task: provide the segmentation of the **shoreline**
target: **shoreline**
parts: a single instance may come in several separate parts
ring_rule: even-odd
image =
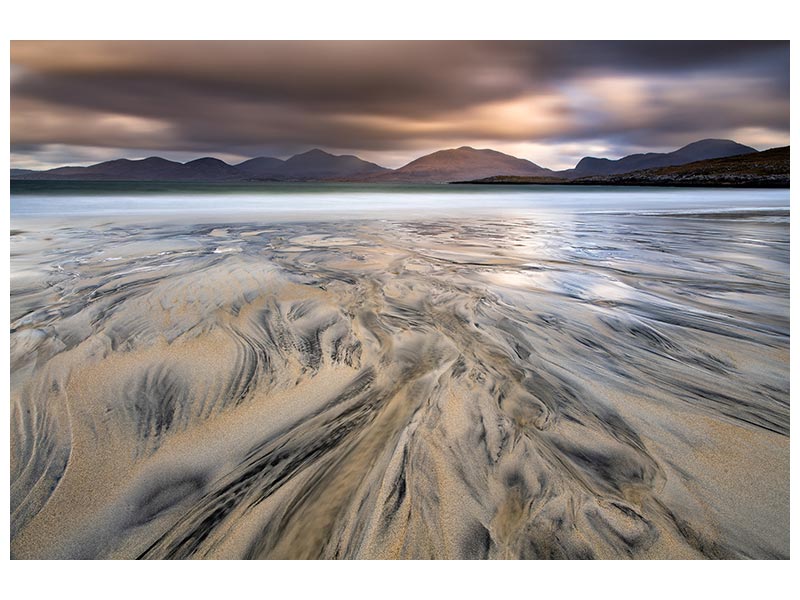
[[[790,181],[771,181],[767,180],[742,182],[685,182],[677,180],[667,181],[631,181],[627,182],[566,180],[562,181],[505,180],[492,180],[475,180],[451,182],[447,185],[476,185],[499,186],[572,186],[576,187],[599,186],[614,188],[660,188],[664,187],[683,188],[697,188],[706,189],[710,188],[729,189],[790,189]]]

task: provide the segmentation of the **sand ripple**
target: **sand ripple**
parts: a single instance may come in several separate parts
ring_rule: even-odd
[[[313,223],[273,225],[108,227],[18,233],[12,238],[11,407],[11,553],[18,558],[668,558],[788,557],[789,356],[789,219],[628,216],[559,220]]]

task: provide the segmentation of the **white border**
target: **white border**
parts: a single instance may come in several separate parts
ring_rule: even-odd
[[[134,2],[32,0],[24,3],[14,2],[5,4],[2,27],[6,30],[3,66],[8,77],[10,39],[791,39],[793,18],[787,1],[763,0],[756,3],[708,2],[678,0],[664,3],[567,0],[546,4],[537,1],[445,2],[411,0],[400,2],[299,0],[296,4],[278,2],[138,0]],[[318,598],[445,598],[480,597],[500,600],[508,595],[590,599],[640,595],[657,598],[773,598],[791,596],[790,561],[693,563],[663,561],[633,564],[621,562],[485,562],[468,564],[461,562],[254,563],[234,562],[199,563],[65,562],[60,563],[8,561],[8,519],[4,516],[2,534],[6,544],[3,579],[8,597],[154,598],[234,598],[248,596]],[[8,409],[0,449],[4,469],[8,475]],[[4,260],[2,304],[8,316],[8,262]],[[8,516],[8,491],[4,486],[2,513]],[[8,231],[8,191],[2,218]],[[8,365],[8,331],[1,349]],[[1,237],[8,257],[8,235]],[[8,173],[9,155],[5,153],[3,166]],[[8,390],[7,371],[3,371],[5,394]],[[8,94],[2,96],[8,115]],[[792,47],[792,65],[798,64]],[[8,120],[3,125],[9,140]],[[794,250],[791,264],[797,264]]]

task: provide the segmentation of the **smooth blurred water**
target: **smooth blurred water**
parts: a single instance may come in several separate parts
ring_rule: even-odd
[[[12,182],[10,204],[12,224],[33,219],[59,220],[120,218],[127,221],[144,219],[148,220],[237,222],[242,219],[263,218],[269,220],[315,220],[319,219],[389,217],[393,218],[487,216],[528,216],[539,213],[633,212],[642,213],[784,209],[789,208],[789,189],[695,189],[675,188],[552,186],[400,185],[342,184],[202,184],[122,182],[22,182]]]

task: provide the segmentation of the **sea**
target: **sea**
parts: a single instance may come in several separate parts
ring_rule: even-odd
[[[194,218],[225,221],[259,217],[282,220],[407,217],[522,216],[546,212],[551,215],[585,213],[659,213],[784,210],[789,208],[789,189],[744,189],[525,185],[521,186],[325,184],[312,183],[220,184],[121,182],[77,182],[11,181],[11,219],[51,219],[92,218],[129,220],[158,218],[182,221]]]

